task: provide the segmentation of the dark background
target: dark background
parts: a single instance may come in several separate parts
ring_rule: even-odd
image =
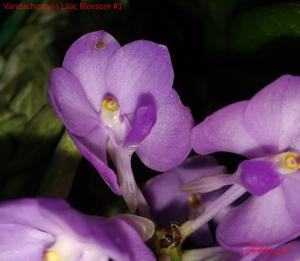
[[[72,204],[88,213],[98,213],[108,216],[126,209],[121,199],[111,193],[88,162],[79,159],[78,153],[67,138],[62,138],[63,128],[47,104],[47,80],[51,68],[60,66],[67,49],[77,38],[86,33],[102,29],[113,35],[121,44],[140,39],[147,39],[168,46],[175,73],[174,87],[179,93],[184,104],[190,107],[197,123],[216,110],[227,104],[252,97],[257,91],[281,75],[286,73],[300,75],[300,3],[284,1],[240,0],[167,0],[159,1],[133,0],[121,1],[124,10],[90,11],[60,11],[56,12],[40,11],[4,11],[2,3],[8,1],[2,0],[0,11],[1,16],[0,39],[0,194],[1,200],[29,196],[55,196],[67,198]],[[135,156],[133,164],[137,179],[141,183],[157,173],[146,169]],[[234,170],[239,159],[235,155],[216,154],[217,158],[231,170]],[[101,3],[114,3],[115,1],[98,1],[88,2]],[[39,3],[44,1],[22,1]]]

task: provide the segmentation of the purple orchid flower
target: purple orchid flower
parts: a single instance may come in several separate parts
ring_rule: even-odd
[[[143,190],[145,196],[159,227],[165,227],[172,223],[182,223],[187,220],[191,220],[201,215],[207,205],[208,205],[224,191],[215,191],[201,195],[198,193],[193,194],[181,191],[181,187],[185,184],[200,177],[205,177],[214,176],[224,172],[223,166],[219,165],[214,158],[207,156],[195,156],[188,159],[179,166],[174,169],[153,178],[146,183]],[[208,224],[206,224],[205,227],[201,227],[196,233],[192,235],[190,239],[194,245],[201,246],[207,246],[212,245],[214,241],[212,233],[210,231]],[[227,211],[225,210],[219,215],[218,219],[224,216]]]
[[[145,240],[151,237],[150,229],[154,233],[154,226],[152,222],[144,218],[131,215],[125,215],[109,219],[93,216],[84,215],[73,209],[63,200],[55,199],[24,199],[5,202],[0,204],[0,260],[13,261],[27,260],[34,261],[57,261],[61,260],[68,261],[89,261],[110,260],[121,261],[126,260],[130,261],[135,260],[155,260],[152,253],[143,242],[137,231],[142,235]]]
[[[176,92],[172,89],[173,77],[173,70],[168,50],[165,46],[144,40],[135,41],[122,47],[112,36],[103,31],[86,34],[73,43],[65,55],[62,68],[54,69],[50,75],[49,86],[49,97],[55,111],[67,129],[80,151],[96,168],[104,180],[116,194],[122,194],[130,209],[135,210],[141,195],[137,187],[132,173],[130,160],[132,155],[135,151],[145,165],[152,169],[159,171],[165,171],[179,165],[186,157],[190,151],[190,132],[193,125],[193,121],[190,111],[182,105]],[[106,155],[107,151],[115,164],[118,176],[107,165]]]
[[[250,192],[252,196],[241,204],[233,209],[222,219],[217,229],[217,238],[221,245],[228,249],[241,251],[248,246],[255,244],[263,246],[275,247],[295,238],[300,235],[300,196],[298,192],[300,188],[300,108],[300,77],[285,75],[273,82],[256,94],[251,100],[238,102],[228,106],[216,112],[194,128],[192,134],[192,146],[196,152],[205,154],[220,151],[225,151],[240,154],[250,158],[242,162],[234,175],[221,175],[212,177],[208,180],[201,179],[185,186],[185,191],[198,192],[217,189],[224,185],[235,184],[212,204],[205,213],[192,223],[183,225],[184,233],[189,234],[209,219],[222,208],[230,204],[246,192]]]

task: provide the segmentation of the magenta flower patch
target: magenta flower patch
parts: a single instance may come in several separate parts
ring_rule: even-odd
[[[55,111],[64,124],[82,154],[93,164],[105,181],[115,193],[122,194],[129,207],[134,210],[141,200],[141,194],[135,183],[131,169],[130,158],[135,151],[145,165],[155,170],[164,171],[172,168],[180,164],[190,152],[190,132],[194,121],[189,110],[181,104],[177,94],[172,88],[174,74],[169,54],[166,47],[149,41],[141,40],[130,43],[122,47],[112,36],[102,31],[87,34],[75,41],[65,55],[62,68],[53,69],[49,82],[49,97]],[[107,152],[116,165],[117,175],[107,165]]]

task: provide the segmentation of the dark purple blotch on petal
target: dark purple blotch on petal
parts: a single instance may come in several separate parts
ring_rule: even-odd
[[[271,161],[255,160],[244,160],[240,165],[241,174],[240,174],[242,185],[251,193],[257,196],[262,195],[275,188],[281,184],[280,174],[277,172],[276,167]]]
[[[137,106],[135,110],[134,116],[131,126],[132,124],[131,129],[124,143],[125,148],[126,147],[131,146],[136,146],[142,142],[148,135],[152,129],[156,121],[156,105],[153,96],[150,94],[143,94],[139,96],[139,100]]]

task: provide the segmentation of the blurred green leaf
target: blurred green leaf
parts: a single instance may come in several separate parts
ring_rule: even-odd
[[[10,104],[11,109],[18,113],[22,113],[28,117],[29,120],[32,116],[36,114],[41,108],[41,107],[47,103],[47,78],[40,74],[36,74],[36,77],[31,81],[27,82],[25,86],[19,91]]]
[[[9,43],[16,34],[19,29],[29,15],[32,11],[30,10],[16,10],[5,20],[1,26],[0,31],[1,38],[0,39],[0,49],[2,49],[5,45]],[[24,0],[19,3],[32,3],[32,0]],[[35,0],[35,3],[39,3],[43,2],[43,0]]]
[[[48,146],[54,143],[58,138],[63,128],[62,124],[57,117],[50,106],[51,105],[46,105],[29,123],[20,137],[18,157],[23,160],[30,159],[34,161],[38,158],[43,151],[49,149]]]
[[[71,190],[72,185],[76,172],[78,166],[81,158],[81,154],[80,154],[72,140],[66,131],[65,131],[57,146],[49,168],[44,178],[39,191],[38,196],[67,198]]]
[[[28,194],[32,194],[36,192],[43,176],[46,168],[55,146],[61,134],[63,127],[61,123],[51,109],[49,105],[46,105],[42,110],[38,112],[26,126],[23,132],[18,137],[18,149],[14,154],[14,158],[4,165],[0,165],[0,178],[2,197],[10,197],[19,196],[23,193]],[[11,186],[15,186],[14,192],[11,191]]]
[[[8,118],[2,121],[0,121],[0,138],[3,138],[3,136],[8,135],[17,135],[21,133],[27,121],[27,117],[25,115],[21,114],[10,114],[8,111],[7,113],[1,116],[4,117],[4,118],[8,117]]]
[[[294,3],[290,3],[288,4],[283,4],[266,7],[246,12],[233,19],[230,24],[229,43],[230,49],[237,52],[252,53],[270,43],[283,37],[291,37],[300,38],[300,4]]]

